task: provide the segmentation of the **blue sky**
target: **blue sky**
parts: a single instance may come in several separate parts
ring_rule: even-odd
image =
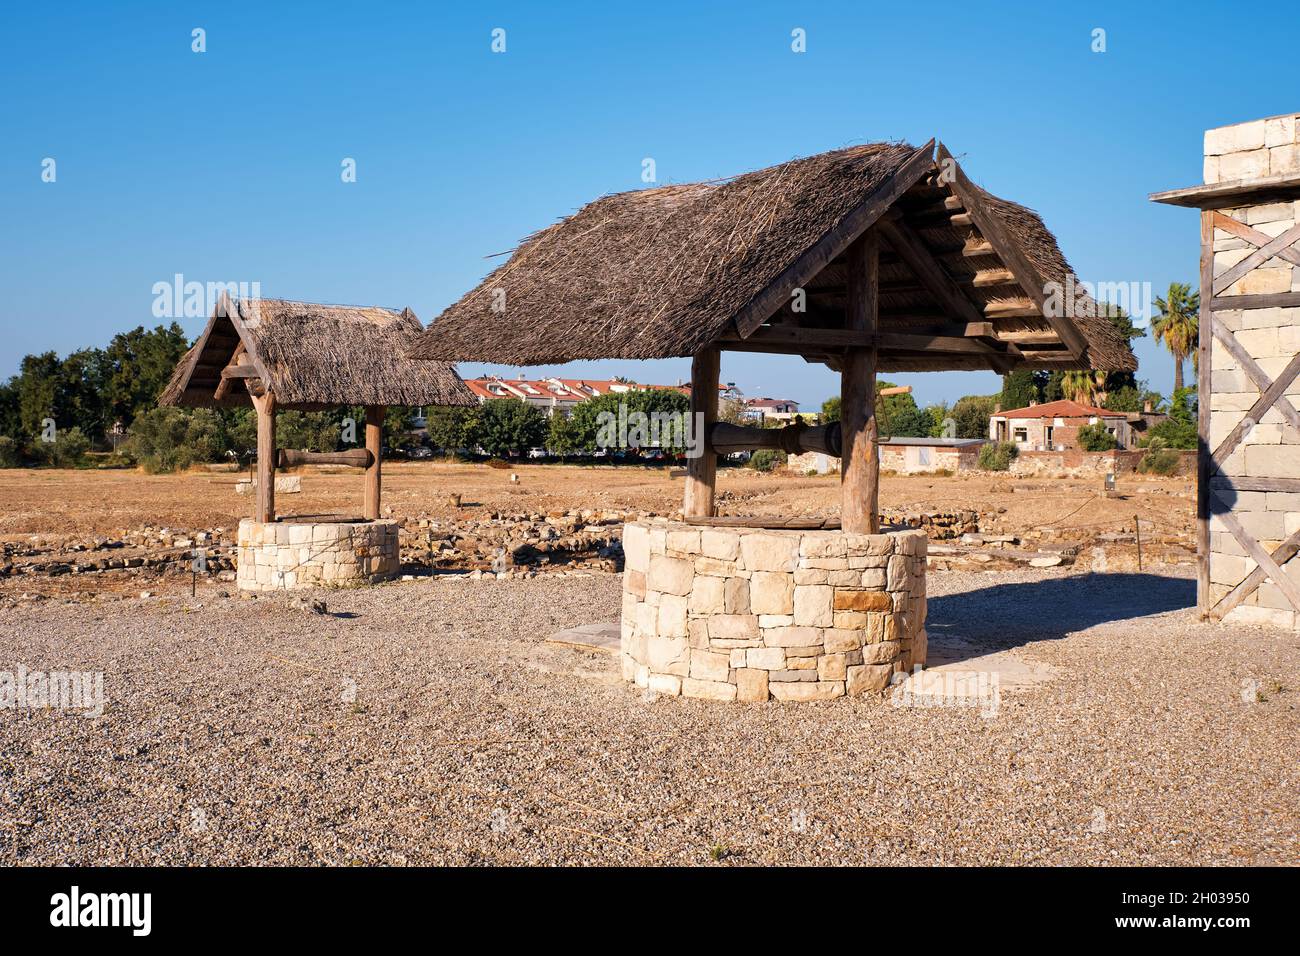
[[[197,281],[258,281],[265,296],[412,307],[426,323],[480,280],[498,261],[486,258],[604,193],[640,187],[641,160],[653,156],[661,184],[725,176],[847,144],[877,139],[944,140],[976,182],[1040,211],[1083,280],[1150,282],[1158,294],[1173,280],[1195,282],[1198,234],[1195,212],[1150,204],[1148,192],[1200,182],[1203,129],[1300,109],[1294,91],[1259,78],[1294,57],[1294,33],[1235,15],[1231,3],[863,3],[280,4],[226,3],[10,4],[0,17],[0,276],[0,375],[12,374],[24,353],[104,344],[116,331],[152,323],[153,285],[178,273]],[[725,354],[722,375],[751,395],[780,395],[812,406],[839,390],[836,374],[795,358]],[[922,403],[998,388],[993,373],[931,373],[890,377],[913,385]],[[574,363],[565,374],[670,382],[688,375],[687,359],[652,363]],[[1167,393],[1172,361],[1147,338],[1139,344],[1140,376]],[[356,159],[357,182],[340,181],[343,158]],[[806,30],[807,53],[790,51],[794,28]],[[506,30],[506,53],[491,52],[491,31]],[[191,52],[193,28],[205,29],[207,52]],[[42,160],[56,160],[57,181],[41,182]],[[1106,52],[1091,52],[1094,28],[1106,30]],[[193,336],[202,319],[182,323]]]

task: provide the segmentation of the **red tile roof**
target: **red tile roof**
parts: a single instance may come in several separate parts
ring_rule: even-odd
[[[1125,417],[1124,413],[1081,404],[1071,400],[1059,400],[1021,408],[994,413],[994,417],[1026,419],[1108,417]]]

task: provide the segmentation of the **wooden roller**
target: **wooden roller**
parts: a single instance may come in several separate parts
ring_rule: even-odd
[[[719,422],[713,425],[709,433],[708,445],[715,453],[724,455],[742,451],[758,449],[773,449],[782,450],[789,454],[801,454],[807,452],[818,452],[841,458],[842,447],[840,422],[819,426],[810,426],[797,422],[778,429],[772,429]]]
[[[355,448],[342,451],[319,453],[300,450],[279,449],[276,467],[283,468],[309,464],[326,465],[343,465],[368,469],[374,462],[374,455],[367,448]]]

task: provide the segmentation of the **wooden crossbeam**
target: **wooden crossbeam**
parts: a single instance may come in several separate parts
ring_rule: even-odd
[[[1228,491],[1240,491],[1300,493],[1300,478],[1266,478],[1236,477],[1224,475],[1218,475],[1211,479],[1211,487]]]
[[[1211,317],[1212,333],[1237,362],[1261,393],[1267,390],[1271,382],[1266,373],[1255,360],[1240,344],[1233,333],[1221,322]],[[1284,393],[1279,395],[1274,406],[1290,426],[1300,435],[1300,415]]]
[[[1246,241],[1258,247],[1267,246],[1274,238],[1248,225],[1231,218],[1219,212],[1215,211],[1210,214],[1213,228],[1221,230]],[[1275,252],[1276,256],[1294,264],[1300,264],[1300,251],[1292,246]]]
[[[1300,307],[1300,292],[1284,292],[1280,293],[1268,293],[1214,296],[1208,302],[1213,311],[1277,308],[1289,308]]]
[[[1231,502],[1226,501],[1217,493],[1211,492],[1226,509],[1217,515],[1238,543],[1264,572],[1265,576],[1271,580],[1284,594],[1295,610],[1300,611],[1300,585],[1285,572],[1274,558],[1254,537],[1247,533],[1237,517],[1231,510]]]
[[[1264,391],[1229,435],[1228,434],[1209,458],[1216,470],[1221,469],[1223,464],[1235,450],[1249,431],[1276,402],[1285,392],[1300,372],[1300,354],[1296,354],[1276,379]]]
[[[1283,250],[1289,249],[1300,240],[1300,222],[1259,248],[1215,278],[1213,284],[1213,294],[1218,295],[1244,276],[1277,255]]]
[[[1221,620],[1252,593],[1270,576],[1266,569],[1257,563],[1256,567],[1237,585],[1220,599],[1209,611],[1209,616],[1216,620]],[[1269,555],[1279,568],[1300,552],[1300,530],[1297,530]]]

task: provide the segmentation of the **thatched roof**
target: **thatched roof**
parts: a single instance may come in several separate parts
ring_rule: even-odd
[[[372,307],[331,305],[270,299],[234,300],[223,297],[198,341],[181,360],[160,397],[160,404],[209,407],[249,405],[248,389],[238,380],[219,399],[217,395],[223,371],[235,359],[251,365],[261,386],[275,393],[278,407],[306,409],[351,405],[411,406],[472,405],[476,400],[449,363],[414,361],[406,354],[423,327],[413,311]],[[236,355],[242,343],[243,356]]]
[[[1129,348],[1104,318],[1063,318],[1043,315],[1044,285],[1073,275],[1051,234],[1033,211],[985,193],[961,177],[956,183],[935,160],[933,147],[876,142],[808,157],[722,181],[673,185],[605,196],[525,240],[507,261],[435,320],[410,353],[420,359],[527,365],[607,358],[643,359],[686,356],[713,342],[741,350],[792,351],[838,366],[835,348],[765,346],[772,326],[842,329],[847,298],[845,250],[866,228],[882,219],[901,224],[917,239],[911,250],[941,262],[940,274],[921,278],[886,240],[880,259],[880,331],[930,335],[929,348],[914,334],[881,348],[881,370],[1027,367],[1129,369],[1137,367]],[[969,349],[942,352],[952,341],[953,322],[964,322],[964,335],[983,341],[993,355]],[[791,313],[789,299],[796,286],[807,293],[808,311]],[[995,235],[982,236],[965,204],[973,204]],[[955,295],[935,296],[935,283],[959,289]],[[1022,353],[1017,339],[1033,344]]]

